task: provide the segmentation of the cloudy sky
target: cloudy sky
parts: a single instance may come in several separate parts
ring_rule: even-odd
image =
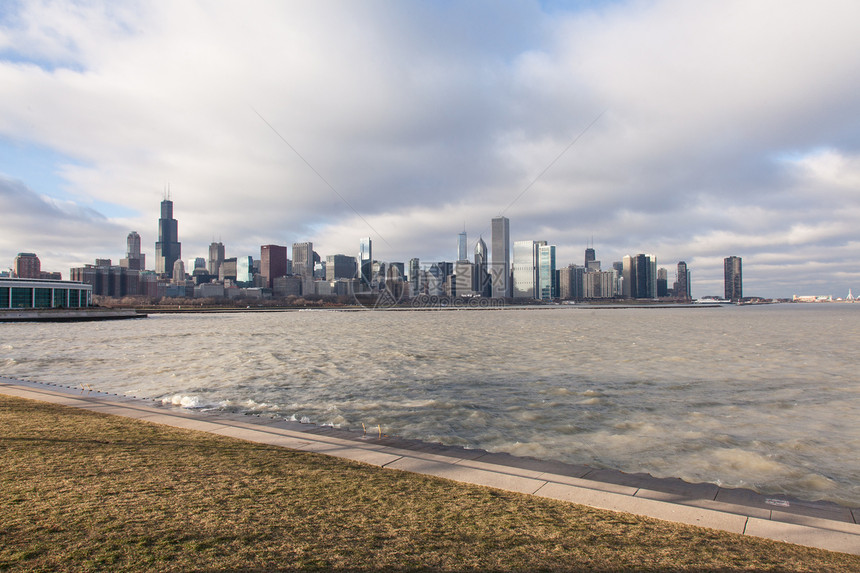
[[[68,2],[4,0],[0,7],[0,268],[9,267],[18,251],[36,251],[45,270],[67,271],[97,257],[122,258],[128,231],[138,230],[152,267],[160,200],[169,184],[185,259],[206,255],[208,243],[221,239],[230,255],[259,255],[259,245],[312,241],[320,255],[357,252],[359,237],[372,236],[375,258],[389,261],[454,259],[457,234],[465,227],[473,244],[481,233],[487,240],[492,216],[510,217],[512,240],[545,240],[557,245],[559,264],[580,263],[591,239],[604,265],[638,252],[653,253],[673,278],[676,261],[685,260],[692,271],[694,296],[722,293],[722,258],[736,254],[744,259],[745,295],[860,294],[860,4],[854,0],[806,0],[430,1],[361,0]]]

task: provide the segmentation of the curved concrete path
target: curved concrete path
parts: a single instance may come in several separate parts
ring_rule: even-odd
[[[827,502],[808,502],[783,496],[764,496],[748,490],[721,488],[712,484],[691,484],[678,479],[655,478],[646,474],[632,474],[466,449],[368,434],[271,418],[214,412],[190,413],[149,403],[143,399],[129,398],[90,390],[0,377],[0,393],[227,436],[299,450],[316,452],[388,468],[438,476],[461,482],[481,485],[600,508],[852,554],[860,555],[860,508],[848,508]]]

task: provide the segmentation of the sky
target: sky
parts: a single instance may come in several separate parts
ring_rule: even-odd
[[[481,234],[489,245],[491,217],[508,216],[512,240],[545,240],[557,246],[558,265],[583,264],[585,247],[592,243],[605,268],[628,254],[652,253],[673,282],[677,261],[688,262],[694,297],[723,294],[723,258],[741,255],[746,296],[860,293],[860,3],[853,0],[638,0],[549,2],[494,0],[87,1],[4,0],[0,7],[0,269],[10,267],[17,252],[37,252],[44,270],[63,272],[101,258],[122,259],[129,231],[139,231],[149,267],[153,267],[160,202],[169,187],[184,259],[207,256],[209,242],[221,240],[229,256],[260,255],[260,245],[311,241],[319,254],[357,254],[359,238],[370,235],[376,260],[454,260],[458,233],[465,228],[472,246]]]

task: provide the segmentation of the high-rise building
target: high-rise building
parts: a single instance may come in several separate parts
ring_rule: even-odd
[[[468,261],[468,249],[467,234],[465,230],[458,234],[458,254],[457,261]]]
[[[22,278],[39,279],[41,275],[41,265],[40,260],[35,253],[24,253],[22,252],[17,255],[14,260],[14,268],[15,276]]]
[[[540,300],[551,300],[559,297],[558,280],[558,276],[556,272],[556,245],[547,245],[545,241],[538,248],[538,292]]]
[[[225,259],[225,246],[220,242],[212,242],[209,247],[209,255],[207,265],[208,274],[215,276],[219,276],[220,272],[220,267]]]
[[[474,278],[474,268],[472,263],[467,260],[460,260],[454,263],[453,276],[451,283],[451,296],[464,296],[473,294]]]
[[[188,274],[193,274],[195,270],[200,269],[206,269],[206,260],[202,257],[196,257],[192,259],[189,259],[188,263],[185,268]]]
[[[742,261],[741,257],[731,256],[724,259],[724,279],[725,299],[735,302],[743,300],[742,277]]]
[[[173,218],[173,202],[168,199],[164,199],[161,203],[161,216],[158,222],[159,226],[158,239],[155,246],[156,266],[156,273],[160,275],[167,275],[173,278],[173,273],[174,263],[181,258],[181,244],[178,240],[178,224],[177,220]]]
[[[314,257],[313,244],[310,242],[294,243],[292,246],[292,260],[293,274],[301,276],[312,276],[314,267]]]
[[[363,287],[369,288],[372,280],[373,269],[372,242],[368,236],[360,239],[358,263],[359,267],[358,268],[360,275],[360,282]]]
[[[241,286],[249,286],[253,281],[253,256],[241,256],[236,258],[236,283]]]
[[[513,246],[512,293],[513,298],[531,298],[536,299],[541,298],[539,283],[539,247],[547,245],[546,241],[515,241]]]
[[[584,282],[585,268],[572,264],[567,267],[560,270],[559,275],[559,298],[566,299],[580,299],[584,298],[583,288]]]
[[[622,265],[622,285],[624,298],[657,298],[657,279],[656,256],[644,254],[639,254],[634,256],[625,256]]]
[[[287,246],[271,245],[261,245],[261,260],[260,273],[265,284],[265,288],[273,288],[273,279],[287,275]]]
[[[676,276],[676,280],[674,288],[674,295],[677,300],[688,301],[692,300],[691,291],[690,271],[687,268],[685,261],[680,261],[677,266]]]
[[[354,257],[341,254],[327,255],[325,267],[325,277],[328,281],[344,279],[352,279],[356,277],[356,258]]]
[[[491,281],[487,270],[488,266],[488,250],[486,244],[480,236],[474,251],[474,282],[473,289],[475,293],[482,297],[492,297]]]
[[[409,260],[408,267],[408,279],[410,287],[410,296],[414,297],[421,294],[421,275],[420,262],[418,258],[413,258]]]
[[[135,231],[131,231],[127,237],[127,245],[126,258],[120,259],[120,267],[126,268],[132,270],[145,270],[145,256],[141,252],[141,240],[140,235]]]
[[[595,249],[591,247],[587,247],[585,250],[584,266],[587,268],[589,267],[589,263],[596,260],[596,256]]]
[[[497,298],[511,297],[511,288],[510,271],[511,267],[510,252],[510,220],[502,215],[491,220],[491,257],[490,274],[492,282],[492,297]]]
[[[657,297],[659,298],[668,296],[668,273],[667,269],[663,268],[659,268],[657,272]]]
[[[229,258],[225,258],[221,263],[218,276],[220,281],[236,281],[237,277],[237,257],[233,257]]]

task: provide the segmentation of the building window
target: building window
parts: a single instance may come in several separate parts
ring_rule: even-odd
[[[9,308],[9,304],[10,300],[9,298],[10,294],[10,290],[9,287],[0,287],[0,308]]]
[[[67,292],[69,292],[69,300],[68,307],[72,308],[76,308],[80,306],[80,290],[76,289],[71,289]]]
[[[11,290],[11,308],[32,308],[32,288],[12,287]]]
[[[53,294],[54,298],[53,303],[53,307],[58,308],[68,307],[68,289],[54,289]]]
[[[48,288],[35,288],[34,308],[51,308],[51,293],[52,289]]]

